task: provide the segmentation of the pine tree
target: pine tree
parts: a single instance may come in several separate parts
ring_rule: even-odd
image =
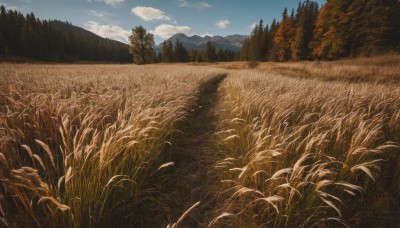
[[[269,60],[273,60],[277,59],[277,57],[275,51],[274,39],[276,32],[279,27],[279,22],[276,21],[276,19],[273,19],[273,21],[270,27],[268,34],[267,40],[268,44],[267,44],[269,48],[268,49],[267,55],[266,59]]]
[[[182,43],[177,40],[175,45],[173,53],[175,63],[176,62],[186,62],[187,60],[187,52],[185,48],[183,47]]]
[[[313,25],[315,24],[316,18],[318,14],[318,4],[314,2],[308,0],[302,4],[299,4],[295,18],[295,32],[294,37],[291,44],[291,58],[295,60],[303,60],[310,59],[310,53],[311,51],[308,45],[312,38],[313,34]]]
[[[162,62],[169,63],[173,62],[173,52],[172,45],[171,41],[164,41],[162,45]]]
[[[386,1],[372,0],[366,1],[358,0],[354,0],[349,8],[348,14],[350,22],[346,33],[350,44],[350,56],[356,56],[360,54],[373,54],[382,53],[390,49],[394,49],[399,43],[399,34],[400,2],[392,1]]]
[[[209,40],[206,44],[204,56],[206,62],[215,62],[216,60],[216,56],[215,47]]]

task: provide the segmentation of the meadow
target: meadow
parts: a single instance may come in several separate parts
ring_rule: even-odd
[[[142,227],[394,227],[400,223],[400,90],[398,86],[400,58],[394,55],[332,62],[261,63],[253,69],[248,69],[247,63],[221,63],[198,67],[192,64],[135,66],[131,65],[61,65],[39,64],[0,64],[0,226],[19,227],[100,227],[119,226]]]

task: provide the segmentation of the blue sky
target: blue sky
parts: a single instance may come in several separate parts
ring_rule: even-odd
[[[179,31],[188,35],[226,35],[239,34],[246,35],[250,34],[252,25],[262,18],[264,22],[270,24],[274,17],[280,20],[284,8],[286,7],[290,10],[298,5],[299,0],[249,0],[245,1],[239,0],[166,0],[0,0],[0,4],[6,5],[7,9],[15,9],[24,13],[32,12],[41,19],[56,19],[70,22],[75,25],[82,27],[104,37],[115,39],[126,43],[132,28],[142,24],[147,30],[155,34],[156,45]],[[317,0],[322,5],[326,0]]]

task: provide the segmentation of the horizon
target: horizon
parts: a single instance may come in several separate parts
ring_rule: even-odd
[[[238,1],[216,0],[201,1],[187,0],[170,0],[166,1],[156,0],[149,1],[141,0],[133,2],[128,0],[74,0],[66,2],[59,0],[48,2],[44,0],[0,0],[0,4],[4,5],[7,9],[16,10],[24,14],[33,12],[36,17],[42,20],[58,20],[70,22],[74,25],[85,29],[105,38],[108,38],[129,44],[128,38],[133,27],[141,25],[149,32],[154,34],[156,46],[176,34],[182,33],[189,37],[196,35],[203,37],[210,36],[249,35],[256,24],[263,18],[264,26],[271,23],[273,19],[280,20],[285,7],[289,12],[297,7],[298,3],[303,1],[288,0],[276,2],[257,0],[251,3],[246,3]],[[325,0],[315,0],[320,6],[326,2]]]

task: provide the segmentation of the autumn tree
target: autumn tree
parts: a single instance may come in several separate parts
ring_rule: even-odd
[[[316,21],[316,25],[315,29],[313,33],[313,39],[310,43],[310,48],[313,48],[312,54],[314,58],[321,59],[337,59],[348,55],[348,46],[347,37],[349,17],[347,13],[351,1],[347,0],[329,0],[323,7],[320,11],[319,15]]]
[[[131,43],[130,52],[133,56],[133,62],[137,64],[146,64],[154,62],[155,57],[154,46],[155,46],[153,34],[149,33],[147,33],[146,29],[142,26],[137,26],[133,29],[132,30],[132,34],[129,38],[129,39]]]
[[[276,60],[281,61],[286,61],[290,59],[291,55],[291,41],[293,37],[294,32],[293,17],[288,15],[286,7],[283,13],[283,17],[274,37],[274,51],[276,56]]]

